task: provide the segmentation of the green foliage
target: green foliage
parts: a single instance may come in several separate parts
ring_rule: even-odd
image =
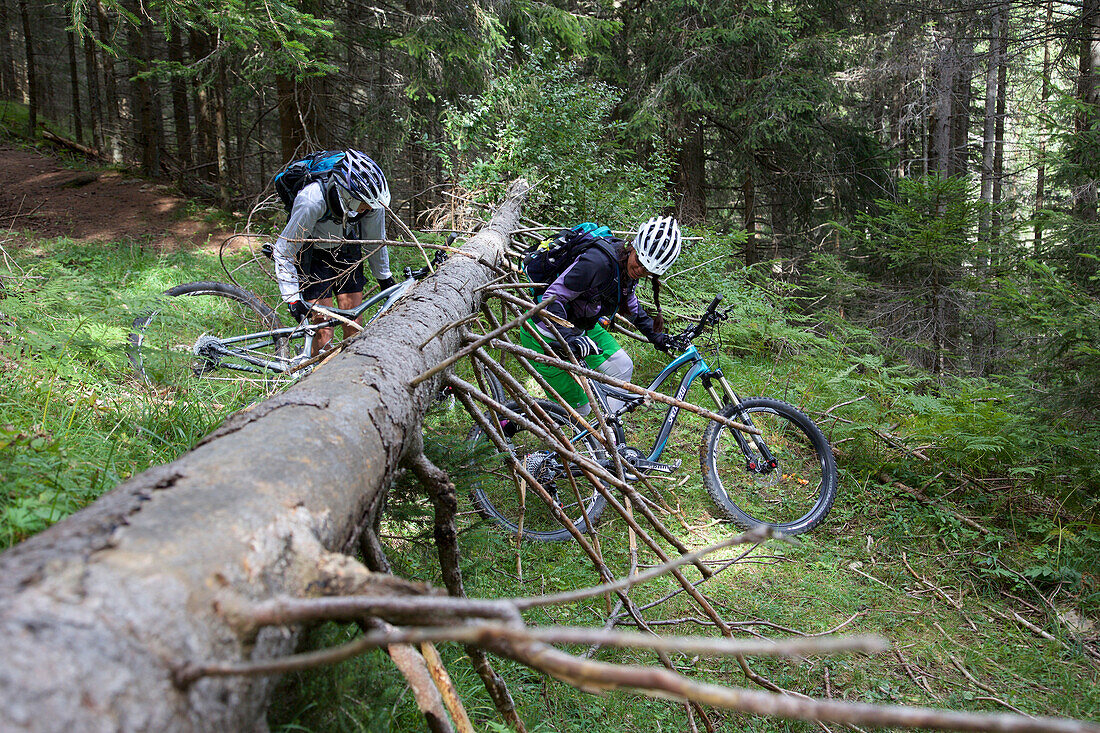
[[[977,224],[978,206],[968,195],[968,182],[962,178],[944,178],[937,176],[899,179],[896,198],[876,200],[877,212],[861,214],[845,232],[853,237],[853,244],[868,256],[879,259],[891,278],[898,280],[915,280],[932,286],[949,283],[960,278],[962,265],[972,246],[970,237]]]
[[[181,253],[161,261],[145,253],[136,241],[108,248],[100,243],[81,245],[64,239],[22,244],[23,257],[7,261],[13,269],[3,272],[4,296],[0,301],[0,487],[0,548],[18,541],[80,508],[133,473],[175,458],[232,412],[249,403],[256,395],[237,391],[174,393],[161,396],[148,390],[134,379],[124,347],[132,318],[165,288],[185,280],[219,277],[216,257]]]
[[[1021,269],[995,281],[993,293],[995,302],[1002,310],[1020,345],[1013,355],[1022,362],[1016,365],[1051,387],[1046,397],[1093,413],[1100,408],[1100,311],[1100,300],[1059,273],[1050,265],[1030,260],[1024,262]]]
[[[451,99],[462,90],[479,89],[486,83],[486,71],[492,67],[493,60],[507,42],[499,16],[479,3],[442,3],[437,8],[437,12],[420,19],[405,32],[392,40],[391,45],[407,54],[411,62],[413,72],[404,89],[405,97],[417,103],[439,103]]]
[[[506,184],[516,177],[525,176],[535,187],[528,199],[530,208],[554,221],[567,222],[595,219],[612,226],[630,226],[667,204],[663,188],[668,177],[668,160],[660,155],[653,158],[649,167],[642,167],[621,145],[622,124],[611,120],[611,113],[619,98],[619,91],[608,85],[584,80],[574,63],[561,63],[549,55],[534,58],[504,73],[482,97],[466,99],[461,106],[449,108],[443,119],[448,145],[440,153],[452,177],[487,202],[499,200]]]
[[[219,42],[213,57],[197,64],[185,65],[150,59],[148,74],[195,76],[208,79],[215,67],[209,60],[240,52],[247,60],[245,68],[261,71],[267,76],[273,71],[290,76],[304,77],[335,72],[337,67],[327,62],[319,49],[333,39],[332,21],[301,10],[297,3],[284,0],[265,2],[261,8],[246,0],[229,0],[214,4],[194,1],[162,0],[143,5],[142,12],[162,20],[165,34],[186,34],[191,31],[218,37]],[[104,40],[92,31],[90,18],[96,17],[96,4],[87,0],[66,0],[73,26],[84,39],[101,45],[107,53],[125,57],[124,35],[118,35],[118,43],[104,44]],[[129,11],[123,0],[105,0],[101,5],[103,12],[115,14],[124,25],[139,25],[142,20]]]

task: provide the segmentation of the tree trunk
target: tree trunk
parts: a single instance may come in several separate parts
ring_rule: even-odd
[[[102,152],[103,145],[102,126],[102,108],[99,79],[99,70],[96,58],[96,45],[86,36],[83,41],[85,60],[85,77],[87,81],[88,90],[89,112],[88,117],[90,129],[92,147]]]
[[[76,51],[77,41],[75,33],[69,29],[67,36],[68,55],[72,101],[72,114],[74,134],[77,142],[83,142],[82,110],[79,87],[79,75]]]
[[[19,99],[19,89],[17,81],[14,53],[12,46],[10,29],[13,22],[9,15],[7,0],[0,0],[0,42],[0,94],[3,99],[15,101]]]
[[[1075,119],[1075,132],[1084,133],[1098,123],[1098,100],[1097,68],[1100,64],[1100,0],[1085,0],[1082,6],[1080,27],[1079,70],[1076,93],[1080,107]],[[1074,211],[1082,219],[1089,222],[1095,221],[1097,214],[1097,187],[1095,181],[1088,181],[1079,186],[1074,187]]]
[[[966,176],[969,161],[968,142],[971,119],[970,107],[973,94],[972,86],[973,40],[964,39],[951,45],[955,56],[951,100],[951,133],[950,156],[950,176]]]
[[[745,265],[750,266],[755,264],[758,258],[757,253],[757,243],[756,236],[757,222],[756,193],[754,173],[750,168],[745,171],[745,179],[742,187],[744,203],[744,225],[747,233],[745,247]]]
[[[276,87],[281,148],[283,161],[288,162],[295,158],[305,141],[305,137],[296,97],[296,86],[292,78],[282,75],[276,75]]]
[[[979,214],[979,229],[978,238],[979,244],[978,266],[981,270],[984,264],[988,264],[987,256],[989,245],[990,224],[993,195],[994,161],[994,144],[996,125],[997,84],[999,79],[999,40],[1003,27],[1004,17],[1002,12],[1003,6],[999,6],[993,10],[990,25],[990,42],[987,57],[987,63],[983,120],[983,141],[981,167],[980,200],[984,204]]]
[[[1053,0],[1048,0],[1046,19],[1044,30],[1043,58],[1042,85],[1039,118],[1043,127],[1040,132],[1037,173],[1036,181],[1034,237],[1034,253],[1036,257],[1042,257],[1043,233],[1043,227],[1039,217],[1045,205],[1046,148],[1048,132],[1045,121],[1047,117],[1048,103],[1050,95],[1051,73],[1052,66],[1049,35],[1053,19]]]
[[[673,142],[679,146],[677,155],[674,181],[677,191],[677,216],[680,221],[689,225],[703,223],[706,218],[706,192],[704,126],[698,119],[678,125],[679,139]]]
[[[119,109],[120,111],[114,63],[110,54],[106,53],[101,56],[103,60],[105,103],[107,116],[104,136],[110,160],[116,163],[122,163],[122,148]],[[106,44],[110,44],[112,40],[112,34],[108,18],[102,2],[97,0],[96,5],[97,22],[101,40]]]
[[[996,243],[1002,235],[1002,211],[1004,172],[1005,123],[1007,112],[1008,33],[1007,10],[1002,6],[1001,12],[1006,16],[1001,28],[1001,34],[998,40],[998,69],[997,96],[995,114],[993,176],[991,236],[992,242]],[[995,253],[991,251],[991,261]]]
[[[28,95],[28,126],[27,133],[30,138],[34,138],[37,125],[38,101],[38,87],[36,79],[35,60],[33,46],[33,38],[26,0],[19,0],[19,8],[24,37],[26,61],[26,71]]]
[[[200,173],[204,179],[212,181],[216,179],[216,168],[212,165],[215,156],[214,131],[214,117],[210,100],[210,90],[206,80],[196,78],[193,82],[195,100],[194,104],[198,147],[196,159],[197,166],[201,166]],[[192,30],[189,35],[192,62],[203,60],[211,51],[209,40],[204,33]]]
[[[173,119],[175,131],[176,155],[181,167],[181,172],[192,164],[191,136],[192,135],[186,83],[183,77],[173,73],[170,83]],[[181,65],[185,63],[183,44],[181,36],[182,31],[177,29],[170,29],[170,34],[167,39],[168,56],[170,61]]]
[[[131,58],[132,83],[134,92],[133,106],[137,124],[136,141],[141,161],[142,172],[149,177],[159,175],[159,153],[157,140],[155,116],[159,111],[154,110],[154,98],[151,78],[142,75],[147,69],[152,57],[149,30],[150,21],[134,1],[130,0],[128,10],[142,21],[138,25],[129,27],[129,42]]]
[[[1043,223],[1039,220],[1046,202],[1046,140],[1048,132],[1046,127],[1047,103],[1051,97],[1051,41],[1049,37],[1054,19],[1054,0],[1046,0],[1046,22],[1044,26],[1043,57],[1043,88],[1038,117],[1042,120],[1042,127],[1038,141],[1038,166],[1035,172],[1035,258],[1043,257]]]
[[[478,310],[479,290],[494,274],[478,260],[455,255],[352,343],[344,353],[283,394],[234,416],[179,460],[136,476],[70,518],[0,555],[0,689],[5,703],[0,713],[3,730],[156,731],[252,730],[262,723],[273,678],[211,677],[182,690],[173,683],[174,672],[187,661],[260,659],[293,651],[299,627],[272,627],[252,637],[219,608],[219,601],[313,596],[356,545],[364,527],[369,528],[401,458],[437,388],[437,379],[409,388],[411,378],[456,351],[460,330],[441,327]],[[499,261],[510,232],[517,227],[526,184],[518,181],[490,225],[469,241],[464,250],[487,261]],[[412,584],[381,574],[375,580],[396,593]]]
[[[228,207],[230,203],[229,135],[227,112],[227,73],[224,59],[217,61],[217,72],[216,81],[212,89],[213,109],[219,203],[224,207]]]

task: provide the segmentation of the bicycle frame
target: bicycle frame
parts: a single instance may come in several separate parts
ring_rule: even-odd
[[[714,370],[709,367],[695,346],[691,346],[666,366],[647,388],[651,391],[657,391],[669,378],[683,367],[690,364],[674,394],[675,399],[683,400],[696,379],[702,377],[704,388],[712,398],[717,409],[721,409],[725,404],[741,402],[720,370]],[[619,423],[621,416],[633,410],[645,400],[642,396],[594,381],[589,381],[602,411],[615,423]],[[657,462],[666,447],[668,439],[680,413],[680,406],[670,405],[646,461]],[[615,411],[610,410],[608,396],[625,402],[623,407]],[[727,399],[723,402],[713,384],[714,380],[718,383]]]
[[[298,364],[312,357],[313,337],[319,329],[333,327],[344,323],[339,318],[329,318],[321,322],[312,323],[305,319],[296,326],[265,330],[222,339],[207,336],[201,337],[194,346],[195,355],[217,361],[220,357],[229,356],[246,363],[240,364],[228,362],[218,365],[225,368],[250,373],[272,372],[281,374],[288,373]],[[323,308],[327,311],[353,321],[370,308],[382,302],[381,307],[368,323],[374,320],[389,308],[418,281],[410,278],[375,294],[353,309]],[[251,350],[273,345],[277,340],[284,338],[288,340],[302,337],[304,342],[301,351],[292,357],[265,359],[252,355]]]

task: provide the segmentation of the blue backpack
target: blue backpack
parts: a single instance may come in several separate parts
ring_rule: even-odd
[[[617,265],[617,244],[610,229],[592,222],[585,222],[568,229],[563,229],[557,235],[542,242],[526,252],[522,263],[524,270],[531,282],[550,284],[562,274],[579,256],[592,247],[596,247]]]
[[[333,168],[345,155],[344,151],[320,151],[303,158],[295,160],[288,164],[274,179],[274,188],[289,215],[297,194],[307,185],[315,181],[327,179]]]

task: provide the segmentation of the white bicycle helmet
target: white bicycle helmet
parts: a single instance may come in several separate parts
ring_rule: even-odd
[[[658,217],[650,219],[639,227],[633,243],[639,262],[652,274],[661,276],[670,268],[681,252],[681,236],[678,223],[673,217]]]
[[[390,192],[386,178],[379,165],[360,151],[348,149],[344,157],[333,167],[332,179],[336,185],[344,210],[350,214],[354,214],[361,203],[365,203],[371,209],[387,208],[391,199]]]

